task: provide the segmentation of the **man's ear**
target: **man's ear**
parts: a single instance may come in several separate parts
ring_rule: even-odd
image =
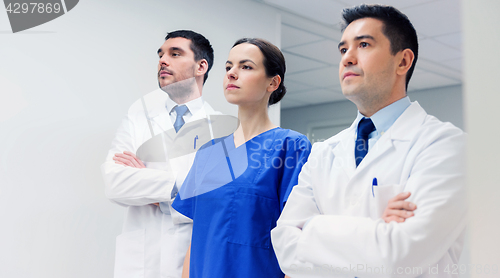
[[[197,65],[196,75],[199,76],[203,76],[208,70],[208,63],[205,59],[201,59],[201,60],[197,62],[198,67]]]
[[[275,75],[271,80],[271,81],[268,87],[267,86],[267,91],[272,93],[273,92],[278,88],[281,83],[281,77],[279,75]]]
[[[415,56],[414,55],[413,51],[407,48],[398,53],[397,55],[399,63],[397,67],[397,71],[395,72],[399,75],[406,75],[406,74],[411,67],[414,61]]]

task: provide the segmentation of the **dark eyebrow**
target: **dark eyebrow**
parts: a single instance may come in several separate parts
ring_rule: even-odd
[[[374,37],[369,35],[363,35],[355,37],[354,41],[355,39],[355,41],[365,39],[370,39],[374,41],[375,41]]]
[[[184,52],[184,50],[180,48],[176,47],[172,47],[168,50],[173,51],[177,51]],[[164,51],[160,48],[161,49],[158,49],[157,53],[159,54],[163,52]]]
[[[242,60],[238,63],[241,64],[243,64],[247,62],[250,62],[257,66],[253,61],[249,59],[244,59],[246,60]],[[226,61],[226,64],[230,64],[232,65],[234,64],[230,61]]]
[[[183,52],[185,51],[181,48],[176,47],[172,47],[171,46],[170,51],[178,51]]]
[[[242,60],[238,63],[240,64],[247,63],[245,62],[250,62],[257,66],[256,63],[249,59],[244,59],[246,60]]]
[[[357,36],[353,39],[356,41],[362,40],[365,39],[370,39],[374,41],[376,41],[373,36],[369,35],[359,35],[361,36]],[[338,49],[339,48],[347,43],[345,41],[341,41],[338,45]]]

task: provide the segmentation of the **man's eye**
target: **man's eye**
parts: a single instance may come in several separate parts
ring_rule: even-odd
[[[180,54],[178,53],[172,53],[172,55],[170,56],[177,57],[175,56],[180,56]]]
[[[228,66],[227,66],[226,68],[226,72],[227,72],[232,68]]]
[[[365,42],[361,42],[360,45],[360,46],[364,48],[365,47],[369,46],[369,44]]]
[[[347,49],[346,48],[342,48],[341,50],[340,48],[340,53],[342,54],[346,53]]]

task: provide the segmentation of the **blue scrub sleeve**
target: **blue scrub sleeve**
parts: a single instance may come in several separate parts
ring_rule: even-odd
[[[195,200],[196,196],[191,197],[186,199],[183,195],[185,191],[180,189],[171,206],[177,211],[187,217],[193,219]],[[199,159],[198,160],[199,153],[197,153],[193,164],[184,182],[182,188],[188,184],[194,184],[196,175],[196,168],[198,167]]]
[[[193,220],[196,204],[197,196],[216,189],[226,184],[232,180],[229,170],[227,153],[225,145],[225,140],[232,140],[232,135],[212,140],[203,145],[197,152],[192,166],[181,188],[172,205],[172,207],[180,213]]]
[[[295,142],[286,142],[286,157],[284,162],[284,166],[283,173],[280,185],[279,193],[280,199],[280,210],[282,211],[287,200],[294,186],[298,184],[298,177],[303,166],[307,161],[308,158],[311,151],[311,144],[307,137],[301,134],[298,138],[295,139]]]
[[[223,138],[219,138],[208,142],[201,147],[197,152],[194,160],[189,172],[172,205],[174,209],[188,218],[193,219],[194,215],[196,200],[196,195],[192,193],[194,193],[196,189],[196,177],[199,170],[204,168],[207,164],[207,159],[211,158],[211,152],[214,148],[212,147]]]
[[[177,211],[183,215],[191,219],[193,219],[195,200],[196,196],[191,198],[183,199],[181,198],[180,191],[179,193],[172,204],[172,207]],[[186,179],[190,177],[189,173]]]

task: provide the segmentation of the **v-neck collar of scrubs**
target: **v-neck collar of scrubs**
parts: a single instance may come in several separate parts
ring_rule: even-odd
[[[236,144],[234,141],[234,133],[232,133],[229,137],[228,136],[229,142],[227,143],[232,142],[232,144],[228,144],[231,146],[231,150],[240,148],[241,147],[245,145],[249,142],[270,132],[270,131],[274,131],[278,129],[280,129],[280,127],[277,127],[270,129],[258,134],[237,147],[236,148]]]

